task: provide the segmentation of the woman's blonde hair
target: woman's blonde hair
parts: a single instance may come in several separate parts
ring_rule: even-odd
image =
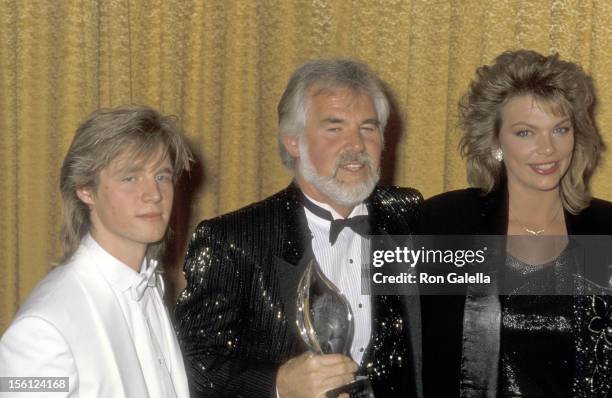
[[[591,198],[589,187],[589,181],[605,147],[595,123],[594,112],[596,101],[592,79],[575,63],[560,60],[558,54],[547,56],[528,50],[508,51],[498,56],[493,64],[480,67],[459,105],[459,118],[464,134],[460,142],[460,150],[467,162],[468,181],[472,185],[480,188],[487,193],[499,186],[504,176],[503,164],[493,158],[492,151],[499,147],[498,137],[501,124],[501,109],[509,100],[518,96],[530,95],[546,109],[557,114],[570,116],[574,131],[575,143],[572,161],[568,171],[562,179],[560,189],[563,205],[569,211],[576,214],[589,205]]]

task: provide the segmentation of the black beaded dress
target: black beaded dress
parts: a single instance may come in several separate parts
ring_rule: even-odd
[[[571,259],[566,251],[549,264],[533,269],[519,267],[512,272],[512,265],[500,243],[501,257],[494,267],[503,271],[505,282],[512,283],[512,273],[521,276],[522,281],[515,281],[517,292],[472,286],[455,295],[422,296],[423,358],[423,383],[426,397],[458,397],[467,398],[528,396],[612,397],[612,305],[610,273],[612,262],[612,203],[592,198],[590,205],[578,214],[563,211],[569,240],[591,247],[602,247],[598,261],[584,261],[571,246]],[[424,204],[418,230],[421,235],[488,235],[507,236],[508,216],[508,194],[505,187],[483,195],[482,190],[471,188],[441,194],[428,199]],[[552,291],[571,283],[571,293],[550,295],[541,290],[532,292],[534,284],[546,286]],[[601,236],[601,245],[591,238]]]
[[[501,332],[498,397],[606,397],[610,389],[612,347],[607,340],[605,327],[611,327],[609,295],[564,295],[574,289],[576,280],[575,269],[570,251],[566,248],[556,259],[540,265],[530,265],[510,255],[507,256],[504,280],[510,294],[501,297]],[[602,303],[599,315],[592,303],[596,301]],[[605,323],[606,310],[608,318]]]

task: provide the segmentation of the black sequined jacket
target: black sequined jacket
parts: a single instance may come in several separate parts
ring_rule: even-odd
[[[175,313],[178,335],[184,352],[192,397],[275,397],[275,380],[278,367],[291,358],[307,350],[298,335],[295,321],[297,285],[310,257],[310,235],[297,186],[291,184],[288,188],[264,200],[231,213],[200,223],[192,237],[183,266],[188,285],[179,298]],[[365,352],[364,363],[370,363],[370,373],[377,395],[382,397],[399,396],[394,392],[405,391],[402,396],[421,397],[421,359],[420,306],[417,296],[392,296],[389,300],[372,306],[383,310],[373,315],[373,341]],[[370,217],[371,234],[407,235],[411,233],[422,202],[420,192],[409,188],[384,187],[376,189],[366,203]],[[391,353],[406,352],[401,368],[383,361]],[[381,325],[389,325],[392,316],[400,316],[405,327],[397,332]],[[400,313],[390,311],[391,303],[396,301]]]
[[[465,356],[463,352],[466,339],[464,328],[465,321],[466,295],[459,296],[422,296],[423,360],[423,380],[425,397],[484,397],[494,395],[497,386],[487,386],[468,379],[466,373],[473,372],[480,373],[483,381],[491,375],[485,360],[472,363],[464,363]],[[417,233],[424,235],[506,235],[508,222],[508,202],[506,190],[497,190],[483,196],[479,189],[470,188],[441,194],[428,199],[424,202]],[[612,203],[594,198],[590,205],[577,215],[565,211],[564,216],[567,229],[569,235],[612,235]],[[489,356],[492,347],[499,346],[499,334],[485,334],[472,349],[482,351],[478,355],[482,358]],[[591,279],[604,286],[608,285],[608,277],[605,267],[599,267],[600,275],[591,275]],[[572,396],[600,396],[584,384],[573,391]],[[606,382],[601,377],[599,385],[593,387],[599,391],[609,390],[612,367],[602,370],[609,376]],[[592,365],[587,362],[595,358],[582,358],[587,363],[577,372],[585,374],[585,378],[592,374]],[[610,355],[612,351],[608,351],[607,364],[612,366]],[[486,305],[482,305],[480,312],[487,311]]]

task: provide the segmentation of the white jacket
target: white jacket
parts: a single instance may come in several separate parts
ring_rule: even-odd
[[[96,266],[96,253],[82,244],[69,262],[53,270],[43,279],[20,309],[13,322],[0,341],[0,376],[23,377],[69,377],[69,392],[48,394],[36,393],[35,397],[95,397],[132,398],[149,397],[140,363],[121,309],[112,289]],[[177,396],[181,398],[189,396],[184,367],[176,337],[172,331],[173,340],[170,344],[179,360],[171,364],[170,372]],[[5,392],[0,392],[0,397],[10,396]],[[14,397],[22,397],[28,394],[18,393]],[[168,320],[166,327],[172,328]]]

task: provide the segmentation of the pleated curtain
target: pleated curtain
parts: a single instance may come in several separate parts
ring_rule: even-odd
[[[301,62],[318,57],[354,57],[367,63],[385,81],[393,95],[394,111],[385,156],[385,182],[418,188],[426,196],[466,186],[465,165],[458,152],[457,103],[479,65],[490,62],[503,50],[526,48],[544,53],[559,52],[563,58],[580,63],[594,78],[599,95],[598,124],[607,143],[612,143],[612,6],[611,0],[358,0],[350,1],[336,0],[98,0],[0,0],[0,334],[4,331],[18,308],[60,254],[61,201],[58,186],[60,165],[76,128],[94,109],[132,103],[151,105],[166,114],[175,114],[195,149],[200,163],[179,189],[173,224],[176,242],[166,265],[170,303],[180,287],[183,250],[197,221],[230,211],[272,194],[287,185],[292,175],[280,164],[276,134],[276,105],[291,73]],[[612,164],[605,159],[593,181],[594,194],[612,200]]]

